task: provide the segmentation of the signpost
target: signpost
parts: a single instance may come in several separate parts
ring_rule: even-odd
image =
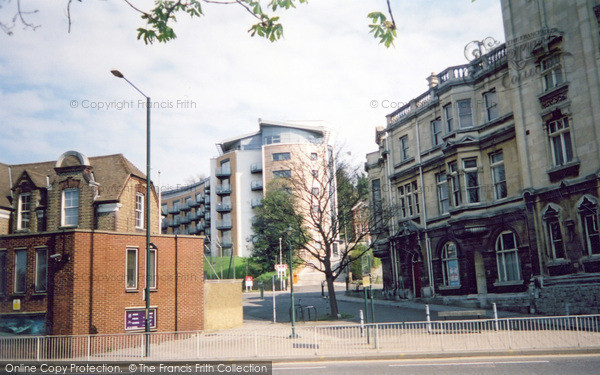
[[[249,292],[253,287],[253,277],[251,276],[246,276],[245,279],[245,286],[246,292]]]
[[[286,276],[288,265],[286,264],[275,264],[275,271],[277,271],[277,277],[279,278],[280,282],[280,290],[284,290],[284,280]]]

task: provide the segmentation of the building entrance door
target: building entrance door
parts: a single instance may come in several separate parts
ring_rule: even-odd
[[[483,294],[487,294],[487,290],[486,275],[485,268],[482,255],[477,250],[474,254],[475,272],[476,276],[477,288],[477,293],[481,295]]]

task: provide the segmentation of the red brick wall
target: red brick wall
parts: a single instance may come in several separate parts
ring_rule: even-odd
[[[0,248],[7,249],[8,273],[7,295],[1,298],[0,313],[12,313],[12,304],[14,248],[27,247],[28,253],[27,294],[18,297],[22,300],[22,312],[47,311],[48,334],[125,333],[125,312],[127,308],[145,309],[143,297],[145,284],[145,235],[84,231],[74,231],[0,237]],[[157,331],[203,330],[203,241],[201,237],[185,236],[161,236],[152,237],[151,242],[157,245],[157,289],[151,292],[150,305],[157,308]],[[62,253],[62,262],[49,260],[49,272],[48,293],[36,296],[32,289],[35,276],[35,246],[47,245],[49,254]],[[134,292],[125,289],[126,269],[126,247],[138,247],[138,287]]]

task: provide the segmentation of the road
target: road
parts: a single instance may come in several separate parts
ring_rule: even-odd
[[[395,322],[426,321],[425,305],[405,302],[405,306],[375,304],[375,322]],[[273,300],[271,291],[265,291],[264,300],[260,300],[260,294],[256,292],[243,294],[244,321],[273,321]],[[319,318],[329,314],[329,301],[321,297],[321,285],[316,285],[294,286],[295,304],[300,303],[304,306],[314,306],[317,310]],[[340,313],[350,316],[341,321],[360,323],[360,309],[366,315],[364,301],[340,301],[344,296],[344,289],[343,284],[337,284],[338,308]],[[290,292],[275,292],[276,298],[276,314],[277,322],[289,322]],[[436,310],[432,308],[431,319],[438,319]],[[444,307],[448,309],[457,309],[452,307]],[[302,322],[298,316],[297,321]]]
[[[509,374],[514,375],[521,374],[560,375],[597,374],[600,367],[600,355],[577,355],[575,356],[497,357],[480,357],[444,359],[402,360],[372,360],[350,361],[274,363],[273,368],[273,374],[278,375],[288,374],[307,375],[343,374],[348,375],[376,374],[380,375],[391,374],[417,374],[421,375],[436,374],[459,374],[463,375],[478,374]]]

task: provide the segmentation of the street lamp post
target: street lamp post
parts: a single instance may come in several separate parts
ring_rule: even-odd
[[[146,237],[146,276],[145,299],[145,318],[146,346],[145,356],[150,356],[149,338],[150,326],[150,224],[151,220],[150,207],[150,199],[151,195],[150,180],[151,170],[150,147],[151,143],[150,140],[151,128],[150,123],[151,99],[126,78],[119,70],[111,70],[111,72],[115,77],[124,79],[129,84],[137,91],[146,98],[146,183],[146,192],[145,209],[146,213],[145,217]]]
[[[293,278],[293,274],[292,270],[293,262],[292,254],[293,254],[290,236],[292,234],[288,233],[288,240],[287,238],[289,249],[289,264],[290,278],[290,282],[291,314],[291,319],[292,333],[290,338],[296,338],[295,327],[295,310],[294,299]]]

